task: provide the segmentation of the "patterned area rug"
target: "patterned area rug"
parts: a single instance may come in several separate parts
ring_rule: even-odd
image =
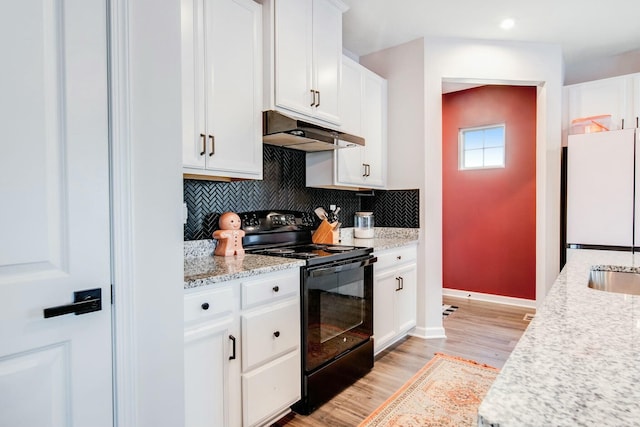
[[[457,427],[477,425],[477,409],[498,374],[498,369],[469,360],[443,354],[437,352],[431,360],[393,395],[360,424],[359,427],[371,427],[382,426],[389,427],[446,426]]]

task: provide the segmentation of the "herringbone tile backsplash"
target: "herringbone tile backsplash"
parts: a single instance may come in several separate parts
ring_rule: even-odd
[[[256,210],[293,210],[311,212],[319,205],[327,209],[333,204],[342,207],[338,216],[344,227],[352,227],[354,213],[361,210],[374,211],[376,226],[419,228],[419,190],[385,191],[375,191],[375,196],[361,197],[350,191],[309,188],[305,187],[305,153],[276,147],[264,144],[264,179],[230,182],[222,182],[191,180],[184,180],[184,200],[187,205],[189,216],[184,228],[184,240],[208,239],[217,228],[219,215],[227,211],[242,212]]]

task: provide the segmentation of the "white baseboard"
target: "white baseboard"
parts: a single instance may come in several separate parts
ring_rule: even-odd
[[[442,327],[432,327],[428,328],[418,327],[413,328],[408,334],[409,336],[416,337],[424,339],[437,339],[446,338],[445,329]]]
[[[526,299],[481,293],[454,289],[443,288],[442,291],[443,296],[447,296],[474,300],[523,307],[535,309],[536,307],[536,301]]]

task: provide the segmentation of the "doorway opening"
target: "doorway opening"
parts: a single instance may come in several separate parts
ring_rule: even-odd
[[[480,85],[443,85],[442,108],[442,172],[443,218],[442,223],[443,293],[467,297],[473,294],[481,296],[490,295],[507,300],[535,304],[536,294],[536,144],[537,86],[484,84]],[[466,147],[460,140],[461,129],[492,129],[499,126],[504,128],[503,166],[490,168],[461,168],[461,156],[465,156],[465,149],[492,152],[497,151],[496,144],[481,133],[472,134],[475,138]]]

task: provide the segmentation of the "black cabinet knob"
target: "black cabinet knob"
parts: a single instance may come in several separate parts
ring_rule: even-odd
[[[275,292],[279,292],[279,285],[278,287],[277,285],[273,287],[273,291]]]
[[[204,310],[208,310],[210,306],[208,302],[206,302],[202,304],[201,307]]]
[[[280,336],[280,332],[279,331],[275,331],[273,335],[277,338],[278,337]]]

